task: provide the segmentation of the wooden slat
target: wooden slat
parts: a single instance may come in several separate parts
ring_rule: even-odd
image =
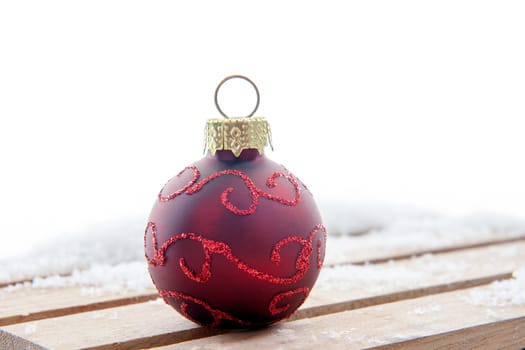
[[[171,308],[163,303],[155,302],[137,304],[55,318],[18,324],[1,328],[5,331],[29,340],[46,348],[55,349],[77,349],[84,348],[117,349],[121,348],[134,349],[146,348],[158,344],[167,344],[209,335],[210,330],[198,326],[176,314]]]
[[[99,310],[112,307],[138,303],[156,299],[157,295],[156,290],[153,288],[141,291],[127,291],[120,293],[107,292],[101,291],[100,294],[86,292],[86,288],[76,287],[50,288],[45,289],[39,288],[33,288],[29,287],[21,287],[12,291],[0,290],[0,302],[2,306],[0,310],[0,326],[29,321],[72,314],[86,311]]]
[[[48,350],[44,348],[20,337],[10,334],[0,329],[0,349],[5,350],[17,350],[21,349],[26,350]]]
[[[412,257],[417,257],[428,254],[440,254],[476,248],[486,247],[494,245],[525,241],[525,236],[519,236],[510,238],[496,239],[471,243],[455,245],[446,244],[443,246],[437,246],[433,248],[419,249],[415,249],[411,251],[400,250],[394,251],[381,251],[381,253],[375,252],[375,254],[368,254],[356,256],[352,260],[348,262],[343,259],[329,263],[328,266],[334,266],[349,263],[357,265],[362,265],[371,263],[375,264],[411,258]],[[361,259],[357,259],[358,256]]]
[[[466,301],[473,289],[468,289],[408,300],[351,311],[278,324],[272,327],[254,332],[235,332],[187,342],[173,346],[160,347],[155,350],[190,349],[219,349],[227,350],[260,348],[271,349],[283,348],[288,349],[360,349],[365,348],[388,349],[519,349],[525,345],[525,305],[491,306],[477,306]],[[491,288],[486,286],[476,288],[481,290]]]
[[[350,263],[355,264],[380,263],[392,260],[396,260],[405,259],[414,256],[419,256],[427,254],[438,254],[493,245],[525,241],[525,233],[498,233],[487,237],[458,237],[453,241],[446,239],[440,241],[433,238],[428,240],[422,239],[405,239],[403,235],[399,235],[399,239],[386,243],[381,238],[380,234],[374,234],[375,236],[343,237],[329,237],[327,244],[327,253],[324,265],[331,266]],[[426,237],[423,232],[421,237]]]
[[[524,335],[525,331],[525,316],[514,318],[462,329],[419,338],[384,346],[376,347],[372,349],[398,349],[421,350],[428,350],[429,348],[440,349],[485,349],[524,349],[525,339]]]
[[[361,286],[363,281],[353,284],[354,277],[343,269],[352,267],[341,267],[339,280],[350,282],[345,288],[328,285],[314,288],[309,298],[294,318],[307,317],[363,307],[371,305],[463,288],[510,276],[510,272],[525,263],[525,242],[510,244],[504,244],[442,254],[431,257],[424,257],[395,262],[394,265],[404,267],[408,273],[413,272],[426,277],[419,282],[411,281],[412,285],[386,284],[383,290],[372,292]],[[115,344],[131,349],[147,346],[176,343],[186,340],[211,335],[210,331],[196,326],[182,318],[167,306],[156,303],[144,303],[125,307],[107,309],[25,323],[4,327],[6,331],[26,338],[39,344],[56,349],[70,349],[86,347],[97,349],[116,349]],[[37,330],[29,335],[25,332],[28,326]],[[67,334],[78,334],[81,328],[82,337],[68,337]],[[336,270],[326,269],[321,273],[330,273]],[[352,268],[375,268],[369,266]],[[384,264],[376,267],[383,268]]]

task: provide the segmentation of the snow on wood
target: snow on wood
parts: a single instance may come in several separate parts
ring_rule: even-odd
[[[465,217],[450,217],[410,208],[340,204],[333,202],[324,203],[325,220],[329,235],[325,265],[372,260],[376,258],[415,253],[434,249],[525,236],[525,221],[504,216],[490,215],[476,215]],[[22,280],[30,280],[36,276],[46,276],[69,274],[76,270],[88,270],[98,265],[100,271],[115,265],[136,262],[137,271],[144,271],[137,262],[144,262],[143,243],[143,228],[138,221],[131,224],[102,227],[96,232],[90,232],[82,235],[51,238],[48,243],[38,246],[29,254],[8,259],[0,259],[0,285]],[[87,278],[88,274],[84,274],[81,278]],[[90,274],[95,279],[100,278]]]
[[[481,290],[473,290],[470,294],[467,300],[475,305],[496,306],[525,305],[525,264],[522,267],[513,272],[513,279],[493,282],[488,288]]]

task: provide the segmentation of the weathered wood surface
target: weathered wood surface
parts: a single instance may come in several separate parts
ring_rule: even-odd
[[[86,288],[76,287],[54,288],[45,289],[39,288],[20,287],[13,291],[0,290],[0,302],[2,306],[0,310],[0,326],[29,321],[67,315],[86,311],[97,310],[118,306],[143,302],[156,299],[157,297],[156,291],[152,288],[148,290],[140,291],[127,291],[123,293],[98,292],[90,293]]]
[[[401,343],[394,348],[407,349],[473,349],[477,348],[494,349],[514,348],[519,350],[525,343],[525,306],[485,307],[474,305],[466,302],[472,290],[467,289],[397,302],[291,322],[282,323],[256,332],[234,332],[172,346],[162,347],[156,350],[185,349],[221,349],[228,350],[258,348],[278,349],[315,349],[324,348],[335,349],[390,348],[391,344]]]
[[[257,346],[268,348],[317,348],[321,345],[349,349],[391,344],[403,348],[462,348],[457,344],[475,344],[480,348],[491,348],[494,340],[511,348],[525,347],[524,306],[490,307],[475,306],[465,301],[472,287],[485,288],[492,281],[511,278],[511,272],[525,264],[525,239],[513,237],[488,241],[471,242],[467,245],[432,247],[433,255],[422,255],[429,251],[390,249],[390,259],[382,249],[374,254],[368,252],[368,259],[377,264],[357,266],[342,261],[324,269],[319,282],[307,301],[290,320],[263,330],[239,332],[212,331],[195,325],[180,316],[169,307],[158,301],[150,301],[156,298],[153,288],[141,292],[109,293],[86,295],[80,287],[44,289],[21,287],[11,291],[0,290],[0,349],[136,349],[176,344],[183,348],[243,348]],[[403,274],[397,283],[391,279],[378,280],[377,276],[389,273],[390,268],[402,269]],[[290,340],[295,337],[306,339],[303,343]],[[415,258],[402,258],[414,253],[421,256]],[[369,340],[377,340],[377,344],[371,344]]]

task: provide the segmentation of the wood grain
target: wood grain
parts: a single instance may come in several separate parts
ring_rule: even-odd
[[[402,342],[371,348],[376,350],[391,349],[426,350],[430,348],[437,349],[456,349],[460,350],[467,349],[507,349],[511,350],[524,348],[525,340],[525,316],[481,325],[419,338]]]
[[[0,329],[0,349],[5,350],[17,350],[21,349],[26,350],[46,350],[46,349],[27,340],[9,333]]]
[[[154,289],[150,289],[146,291],[129,291],[121,293],[116,293],[104,292],[100,295],[85,295],[80,287],[72,287],[52,289],[34,289],[30,287],[25,287],[17,291],[7,292],[0,292],[0,300],[3,306],[0,312],[0,326],[23,322],[67,315],[88,311],[99,310],[119,306],[140,303],[156,299],[158,296]]]
[[[474,289],[467,289],[376,306],[313,318],[278,324],[272,327],[255,332],[235,332],[187,342],[171,346],[160,347],[155,350],[190,349],[214,349],[231,350],[256,348],[281,349],[361,349],[365,348],[398,349],[518,349],[525,344],[525,305],[490,306],[477,306],[468,302],[470,292]],[[490,288],[485,286],[475,288],[479,290]]]

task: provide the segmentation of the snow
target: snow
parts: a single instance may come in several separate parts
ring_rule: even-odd
[[[432,304],[430,305],[419,307],[414,308],[411,312],[408,312],[411,314],[420,315],[437,312],[442,310],[442,308],[440,305]]]
[[[331,339],[339,339],[343,337],[347,337],[353,332],[349,330],[338,331],[336,330],[329,330],[327,331],[322,331],[320,334],[327,337]]]
[[[447,283],[458,278],[468,268],[468,264],[460,262],[445,262],[441,259],[436,259],[432,254],[427,254],[416,258],[412,258],[411,263],[406,265],[403,261],[392,261],[382,264],[350,265],[352,264],[339,265],[323,268],[315,287],[318,293],[331,293],[344,292],[350,290],[360,289],[367,294],[380,294],[397,290],[413,289],[427,285],[430,277],[434,283]]]
[[[425,274],[421,271],[412,270],[394,263],[373,265],[373,264],[360,266],[356,265],[341,265],[329,268],[324,268],[316,285],[316,289],[324,291],[327,293],[338,291],[345,291],[359,286],[359,288],[371,293],[380,293],[393,287],[404,288],[410,288],[418,286],[425,278]]]
[[[349,344],[356,343],[367,344],[372,346],[376,346],[386,344],[386,341],[366,336],[358,333],[354,327],[349,330],[344,330],[340,331],[336,330],[321,331],[320,335],[329,339],[341,340],[345,340]]]
[[[471,290],[468,301],[475,305],[490,306],[500,306],[521,305],[525,305],[525,265],[513,272],[513,278],[508,280],[496,281],[491,284],[489,288]]]
[[[37,328],[35,324],[29,324],[25,326],[24,331],[25,334],[28,335],[32,334],[36,332]]]
[[[465,244],[486,240],[525,234],[525,222],[505,215],[482,213],[460,217],[448,216],[405,208],[393,208],[390,214],[386,208],[380,206],[375,217],[373,208],[361,209],[350,207],[347,215],[340,214],[341,220],[337,221],[329,216],[325,218],[329,233],[347,232],[349,234],[332,237],[327,243],[329,251],[327,263],[334,263],[347,260],[349,256],[356,256],[368,251],[375,251],[387,247],[392,251],[405,249],[409,247],[413,250],[428,249],[459,244]],[[364,222],[368,224],[352,225],[351,222]],[[372,229],[368,233],[362,234],[366,227]]]
[[[465,236],[489,236],[497,232],[511,232],[518,231],[525,232],[525,220],[508,215],[491,212],[479,212],[461,216],[446,215],[441,213],[406,205],[367,203],[353,203],[321,198],[318,202],[324,221],[329,233],[334,236],[341,235],[359,236],[370,231],[375,232],[380,232],[382,236],[389,235],[417,235],[423,233],[433,233],[441,237],[460,239]]]
[[[152,287],[152,283],[147,271],[147,266],[145,261],[135,261],[113,265],[105,264],[96,264],[84,270],[75,269],[71,275],[61,276],[56,274],[46,277],[36,277],[30,282],[19,283],[14,285],[7,286],[4,290],[11,291],[15,291],[20,288],[24,287],[41,288],[55,288],[76,286],[81,287],[81,296],[99,296],[106,292],[119,293],[124,293],[127,291],[142,291]]]
[[[75,270],[86,270],[96,265],[107,266],[113,266],[121,263],[143,261],[144,257],[143,246],[143,233],[145,224],[137,220],[127,220],[129,221],[103,225],[95,225],[76,235],[69,235],[63,234],[49,238],[46,242],[35,245],[30,252],[10,258],[0,259],[0,283],[8,281],[25,279],[35,276],[45,276],[57,274],[68,274]]]
[[[114,320],[118,320],[118,312],[116,311],[95,311],[94,313],[93,311],[92,318],[95,319],[103,319]]]
[[[293,329],[281,327],[277,329],[277,332],[279,336],[284,336],[289,337],[295,335],[295,331]]]
[[[152,287],[143,253],[143,235],[145,223],[135,220],[130,220],[124,223],[95,226],[81,235],[57,237],[37,246],[28,254],[0,260],[0,282],[21,280],[38,275],[32,281],[9,286],[5,289],[10,291],[29,286],[36,288],[54,288],[76,286],[81,287],[81,294],[87,296],[96,296],[106,292],[140,291]],[[335,202],[322,202],[321,207],[329,234],[326,263],[334,263],[367,251],[376,251],[385,247],[419,249],[496,238],[503,234],[517,235],[525,232],[525,222],[510,217],[484,214],[461,217],[452,217],[408,207],[371,205],[345,205]],[[417,288],[429,273],[435,272],[443,282],[453,279],[468,266],[460,262],[436,263],[430,254],[416,259],[411,268],[395,262],[385,264],[356,266],[347,264],[324,269],[315,288],[328,288],[344,290],[357,285],[369,292],[378,293],[389,288]],[[508,290],[508,296],[504,298],[523,303],[523,297],[511,297],[512,292],[523,291],[525,273],[517,271],[515,280],[500,282],[498,290]]]

